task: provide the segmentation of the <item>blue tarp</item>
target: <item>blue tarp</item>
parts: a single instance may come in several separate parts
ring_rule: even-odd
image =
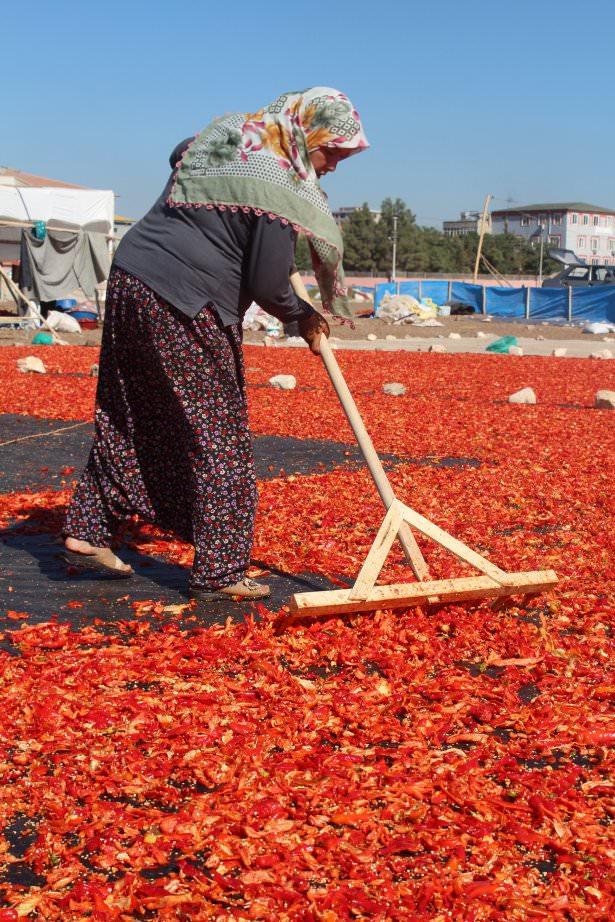
[[[569,290],[564,288],[539,288],[486,286],[483,293],[483,286],[464,282],[452,282],[450,300],[472,305],[478,313],[482,312],[484,303],[486,313],[513,319],[521,319],[527,316],[531,319],[562,321],[569,318]],[[604,321],[615,322],[615,286],[572,288],[572,320]],[[449,282],[441,280],[409,280],[403,282],[378,284],[375,289],[374,304],[376,316],[384,295],[397,293],[418,298],[430,298],[440,306],[449,301]]]
[[[615,323],[615,286],[600,286],[602,287],[573,288],[573,316],[575,320],[605,321]]]
[[[476,284],[461,282],[454,282],[452,288],[452,301],[456,301],[473,306],[479,313],[482,309],[483,286]]]
[[[535,288],[530,290],[530,319],[567,321],[568,316],[569,307],[568,302],[569,300],[568,289],[548,288]],[[573,318],[574,316],[574,303],[575,299],[573,290]]]
[[[449,285],[448,281],[443,281],[439,280],[433,281],[426,280],[421,282],[421,291],[423,299],[429,298],[439,305],[446,303],[449,297]]]
[[[509,317],[514,319],[526,317],[526,287],[513,288],[490,286],[486,286],[486,313],[502,317]]]

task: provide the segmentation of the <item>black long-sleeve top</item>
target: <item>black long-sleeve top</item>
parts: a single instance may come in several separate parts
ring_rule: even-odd
[[[114,264],[136,277],[176,308],[192,318],[206,305],[214,306],[224,326],[239,323],[252,300],[286,324],[313,313],[313,308],[295,294],[289,281],[294,262],[295,234],[291,226],[265,216],[197,207],[172,207],[167,204],[172,182],[171,175],[162,194],[148,213],[134,225],[121,241],[114,257]],[[192,139],[187,139],[175,148],[169,160],[173,169]]]

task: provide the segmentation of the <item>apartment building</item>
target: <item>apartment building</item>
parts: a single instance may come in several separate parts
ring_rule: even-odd
[[[615,264],[615,210],[601,206],[580,202],[566,202],[550,204],[535,204],[492,211],[492,232],[495,234],[509,232],[534,243],[540,242],[541,235],[548,246],[571,250],[588,263],[599,264]]]

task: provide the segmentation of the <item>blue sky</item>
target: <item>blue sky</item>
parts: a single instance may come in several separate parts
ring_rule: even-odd
[[[257,0],[170,2],[131,0],[98,2],[31,2],[3,11],[3,92],[0,164],[118,193],[117,211],[139,218],[159,193],[168,173],[168,154],[178,141],[203,127],[213,115],[257,108],[286,89],[314,85],[336,86],[347,92],[362,115],[372,149],[344,164],[324,182],[333,206],[368,202],[375,207],[386,196],[400,196],[414,209],[420,223],[436,225],[463,209],[479,209],[486,192],[494,194],[494,206],[504,207],[507,198],[520,203],[579,200],[615,207],[613,70],[614,8],[605,2],[590,10],[568,0],[517,0],[505,2],[479,0],[286,2]]]

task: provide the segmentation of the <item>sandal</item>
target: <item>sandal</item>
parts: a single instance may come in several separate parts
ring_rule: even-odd
[[[130,578],[135,574],[132,568],[126,570],[116,566],[110,565],[102,558],[107,556],[106,549],[91,553],[84,553],[76,552],[64,549],[61,556],[69,564],[79,569],[88,570],[93,570],[114,579],[125,579]],[[115,561],[122,562],[114,555],[112,555]]]
[[[218,590],[190,589],[188,594],[191,598],[203,601],[225,598],[232,596],[252,600],[264,598],[270,595],[270,587],[265,584],[261,584],[252,579],[246,577],[236,583]]]

